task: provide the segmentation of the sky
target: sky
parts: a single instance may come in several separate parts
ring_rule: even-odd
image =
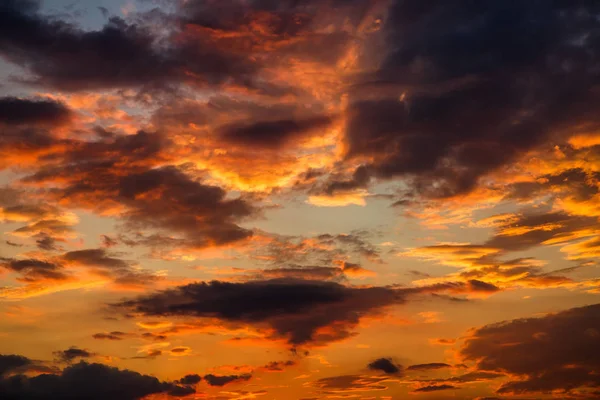
[[[600,3],[592,1],[282,0],[0,0],[0,398],[9,400],[328,399],[473,399],[594,399],[600,397],[600,64]]]

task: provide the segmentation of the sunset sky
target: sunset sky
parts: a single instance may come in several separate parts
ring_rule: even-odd
[[[599,399],[600,395],[600,1],[563,0],[0,0],[0,400],[260,399],[265,400],[370,399]]]

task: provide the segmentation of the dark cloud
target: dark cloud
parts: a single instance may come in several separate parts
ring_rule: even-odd
[[[47,235],[43,234],[36,240],[36,244],[39,249],[48,251],[57,250],[56,243],[56,239]]]
[[[24,99],[13,97],[0,97],[0,124],[13,125],[19,125],[23,124],[32,125],[56,125],[67,122],[71,116],[71,112],[64,104],[48,99]]]
[[[149,270],[138,268],[135,263],[117,258],[108,253],[106,249],[98,248],[72,251],[63,254],[59,258],[65,264],[76,266],[82,266],[87,268],[94,273],[103,277],[110,278],[115,284],[125,286],[145,286],[153,283],[161,278]]]
[[[1,382],[5,379],[9,379],[10,376],[15,375],[29,373],[45,373],[54,372],[55,368],[51,367],[40,361],[32,360],[26,357],[19,355],[4,355],[0,354],[0,388],[1,386]]]
[[[432,392],[446,390],[454,389],[458,389],[457,387],[450,385],[428,385],[414,390],[415,393]]]
[[[11,0],[3,3],[0,23],[1,29],[0,53],[4,58],[27,68],[36,76],[38,81],[63,89],[85,89],[118,85],[129,86],[147,82],[168,74],[169,68],[168,61],[152,48],[154,39],[149,33],[135,26],[129,26],[122,19],[114,18],[100,31],[85,32],[67,22],[51,19],[38,13],[37,2],[28,0],[23,2]]]
[[[227,193],[219,187],[206,185],[191,179],[182,172],[173,167],[167,167],[130,175],[122,179],[118,194],[123,205],[131,204],[131,209],[126,217],[129,225],[150,228],[167,228],[176,232],[181,232],[193,238],[193,244],[199,247],[224,244],[249,237],[251,232],[235,224],[234,220],[250,216],[254,211],[253,206],[241,199],[225,199]],[[161,192],[162,196],[154,200],[149,198],[144,201],[139,201],[142,195]]]
[[[94,339],[103,340],[110,340],[114,341],[123,340],[127,335],[127,333],[118,331],[112,331],[114,332],[106,333],[97,333],[92,336]]]
[[[211,374],[207,374],[202,378],[211,386],[224,386],[230,383],[237,382],[241,382],[250,380],[253,376],[250,374],[234,375],[228,375],[220,376]]]
[[[332,123],[331,117],[325,116],[317,116],[303,119],[289,119],[272,121],[254,122],[245,125],[239,124],[223,127],[220,134],[221,139],[229,143],[237,145],[264,148],[277,148],[282,146],[294,139],[298,139],[310,134],[317,134]]]
[[[452,367],[448,364],[444,363],[429,363],[425,364],[417,364],[407,367],[407,371],[411,371],[418,370],[418,371],[425,370],[434,370],[448,368]]]
[[[363,165],[355,169],[352,175],[349,179],[333,178],[328,181],[323,188],[319,188],[317,192],[321,191],[329,196],[338,193],[351,192],[357,189],[364,188],[370,183],[372,173],[369,168]]]
[[[0,258],[0,267],[10,271],[16,272],[22,275],[19,279],[25,282],[33,282],[45,280],[61,281],[69,279],[71,277],[66,272],[63,266],[53,262],[36,259],[12,259]]]
[[[142,338],[149,340],[157,341],[161,341],[166,340],[167,337],[165,335],[159,334],[155,334],[150,332],[146,332],[141,335]]]
[[[86,31],[68,22],[43,15],[39,12],[38,2],[30,0],[22,1],[2,2],[0,25],[0,54],[7,60],[24,67],[34,76],[34,82],[65,90],[77,90],[140,86],[144,85],[158,87],[190,80],[201,84],[208,83],[219,84],[231,79],[243,82],[256,70],[255,64],[248,56],[216,46],[210,33],[193,29],[177,15],[168,15],[157,10],[125,20],[117,17],[110,17],[102,29],[94,31]],[[167,32],[156,30],[156,23],[168,27]]]
[[[108,18],[109,14],[109,12],[107,8],[105,7],[97,7],[98,9],[101,13],[104,18]]]
[[[380,315],[389,306],[403,304],[408,296],[440,292],[463,293],[480,292],[489,293],[492,289],[486,285],[460,282],[448,282],[418,287],[405,288],[393,287],[356,287],[343,285],[337,282],[294,279],[251,280],[239,283],[216,281],[194,283],[113,304],[121,312],[158,317],[215,318],[232,323],[244,323],[267,329],[272,338],[283,338],[291,345],[321,345],[354,336],[354,329],[365,315]]]
[[[178,233],[184,236],[185,244],[190,247],[203,247],[226,244],[249,237],[252,231],[240,227],[236,222],[241,219],[253,215],[257,210],[242,198],[232,199],[226,198],[227,192],[220,187],[203,184],[175,166],[151,167],[163,160],[167,140],[158,134],[139,132],[137,134],[117,137],[94,142],[80,142],[72,143],[69,150],[57,156],[59,162],[43,167],[25,179],[27,183],[40,185],[60,179],[64,184],[60,187],[46,192],[45,196],[75,207],[80,207],[103,213],[110,209],[114,213],[120,213],[125,226],[130,229],[147,229],[168,230],[169,234]]]
[[[387,390],[387,386],[382,384],[389,378],[387,377],[376,377],[357,375],[342,375],[319,379],[319,380],[312,382],[312,386],[316,387],[325,393],[336,394],[347,392]]]
[[[79,268],[83,268],[95,275],[103,278],[107,278],[114,284],[121,287],[144,287],[163,279],[152,271],[141,268],[133,262],[115,257],[104,249],[85,249],[68,252],[45,259],[22,259],[0,258],[0,268],[19,273],[17,280],[27,283],[34,283],[44,281],[53,281],[58,284],[62,281],[78,279],[74,272]]]
[[[394,363],[391,358],[381,358],[373,361],[366,366],[371,370],[377,371],[381,371],[387,374],[397,374],[401,371],[401,367]]]
[[[185,385],[194,385],[198,383],[202,380],[202,376],[195,374],[189,374],[178,380],[177,383]]]
[[[568,133],[569,128],[588,124],[595,127],[600,122],[593,110],[599,105],[598,95],[588,90],[598,82],[598,72],[594,67],[598,61],[597,45],[600,38],[600,23],[595,17],[598,10],[595,4],[583,2],[556,3],[538,2],[512,2],[499,4],[489,1],[475,2],[464,1],[451,5],[438,1],[417,5],[409,1],[394,1],[383,29],[388,51],[378,71],[357,84],[357,91],[349,106],[345,140],[348,160],[374,160],[361,167],[370,175],[384,179],[402,177],[410,185],[412,193],[432,197],[446,197],[471,191],[483,176],[509,164],[526,152],[560,134]],[[339,189],[364,185],[368,178],[350,180]],[[389,87],[394,97],[371,95]]]
[[[17,370],[21,368],[26,367],[32,364],[31,360],[23,356],[15,355],[0,355],[0,377],[7,373]]]
[[[508,251],[516,251],[525,250],[543,243],[551,239],[557,239],[559,243],[561,237],[568,237],[569,234],[588,229],[595,229],[598,225],[597,218],[592,216],[584,216],[572,215],[563,211],[556,211],[554,212],[540,212],[532,213],[530,212],[517,215],[516,219],[500,226],[496,234],[485,242],[485,246],[495,247]],[[517,230],[517,232],[511,232],[511,230]]]
[[[131,400],[140,399],[151,394],[164,393],[174,393],[178,395],[191,394],[193,389],[189,388],[182,388],[172,383],[162,382],[154,377],[127,370],[122,370],[100,364],[90,364],[82,362],[65,368],[60,374],[43,374],[32,377],[21,375],[15,375],[0,379],[0,398],[8,400],[40,400],[63,399],[77,399],[104,400],[109,398],[116,400]]]
[[[489,292],[491,293],[496,292],[500,290],[500,288],[493,284],[477,280],[472,279],[467,282],[472,292]]]
[[[131,264],[118,258],[111,257],[104,249],[86,249],[84,250],[78,250],[65,253],[62,257],[65,261],[95,266],[108,269],[128,269]]]
[[[520,319],[486,326],[476,329],[466,341],[460,353],[465,360],[476,361],[478,370],[512,374],[520,379],[505,383],[499,388],[498,393],[547,393],[551,392],[570,393],[577,390],[597,389],[600,385],[600,381],[596,372],[600,367],[598,358],[592,349],[597,348],[600,340],[600,305],[592,305],[584,307],[575,308],[538,318]]]
[[[286,367],[290,367],[296,365],[296,362],[292,360],[287,360],[289,361],[277,361],[269,362],[267,365],[263,366],[263,369],[270,372],[279,372],[283,371]]]
[[[89,351],[85,349],[81,349],[76,347],[69,347],[71,348],[61,351],[54,352],[54,354],[60,361],[65,362],[71,362],[76,359],[89,358],[96,356],[96,354]]]
[[[308,344],[338,340],[351,335],[351,330],[359,321],[362,316],[378,312],[383,307],[404,302],[404,295],[401,291],[384,287],[362,288],[347,287],[334,282],[310,281],[287,279],[265,280],[240,283],[231,283],[215,281],[208,283],[195,283],[122,302],[118,306],[126,310],[149,316],[176,316],[218,318],[226,321],[247,323],[271,328],[277,336],[285,338],[292,345]],[[333,332],[325,334],[317,333],[320,327],[330,326]]]
[[[572,168],[552,174],[545,174],[537,177],[535,181],[529,182],[517,182],[508,186],[506,197],[510,199],[524,200],[528,200],[539,196],[546,195],[550,192],[565,194],[571,196],[578,201],[585,201],[589,200],[600,192],[596,183],[600,180],[600,173],[585,170],[581,168]]]
[[[415,379],[414,382],[421,384],[434,385],[453,384],[466,384],[476,382],[489,381],[507,376],[502,373],[479,371],[475,371],[464,374],[447,378],[429,379]],[[444,368],[450,368],[449,364],[447,367],[435,368],[429,368],[415,369],[418,370],[434,370]],[[464,365],[455,365],[454,368],[464,368]]]

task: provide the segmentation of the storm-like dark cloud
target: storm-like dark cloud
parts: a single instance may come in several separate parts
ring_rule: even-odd
[[[377,371],[381,371],[387,374],[396,374],[401,371],[401,367],[394,363],[391,358],[380,358],[373,361],[366,366],[371,370]]]
[[[71,116],[71,112],[64,104],[48,99],[27,99],[12,97],[0,97],[0,124],[13,125],[19,125],[23,124],[32,125],[57,125],[66,122]]]
[[[471,191],[483,176],[504,166],[550,139],[568,133],[569,128],[582,125],[597,126],[600,121],[595,112],[600,100],[589,88],[597,84],[599,76],[595,66],[599,56],[600,22],[594,17],[598,11],[595,4],[583,2],[556,3],[540,2],[519,2],[497,3],[492,1],[447,3],[439,1],[418,4],[411,1],[393,1],[383,31],[388,49],[380,68],[357,83],[349,108],[345,138],[347,160],[365,160],[362,169],[366,175],[385,179],[401,177],[410,184],[411,193],[434,197],[446,197]],[[363,186],[369,181],[361,173],[338,188]],[[328,191],[337,190],[334,182]]]
[[[351,335],[351,328],[357,324],[361,317],[378,311],[385,306],[404,302],[404,294],[400,291],[385,287],[357,288],[345,286],[334,282],[276,279],[264,281],[252,281],[241,283],[231,283],[215,281],[208,283],[195,283],[122,302],[118,306],[126,310],[148,316],[175,316],[217,318],[227,321],[240,322],[268,327],[274,330],[277,336],[284,338],[292,345],[297,345],[338,340]],[[317,332],[320,327],[331,326],[334,331],[325,335]]]
[[[26,357],[18,355],[0,355],[0,377],[7,373],[17,370],[21,368],[26,367],[32,364],[32,361]]]
[[[408,296],[440,292],[463,293],[488,293],[499,289],[482,282],[445,282],[425,286],[405,288],[395,287],[358,287],[343,285],[337,282],[286,278],[288,279],[252,280],[239,283],[216,281],[194,283],[113,304],[116,309],[123,312],[152,317],[216,318],[231,323],[244,323],[268,330],[272,339],[283,338],[291,345],[320,345],[354,336],[354,329],[365,316],[380,315],[386,307],[403,304]]]
[[[593,389],[600,387],[600,381],[597,372],[600,367],[598,358],[592,349],[597,348],[600,340],[600,305],[591,305],[584,307],[571,309],[537,318],[520,319],[489,325],[476,329],[466,341],[460,353],[465,360],[476,361],[478,370],[508,373],[520,379],[503,383],[498,392],[503,394],[540,393],[560,392],[566,394],[579,391],[582,395]]]
[[[100,364],[90,364],[82,362],[66,367],[62,372],[55,374],[43,374],[31,377],[19,374],[0,378],[0,398],[8,400],[40,400],[63,399],[77,399],[104,400],[108,398],[118,400],[133,400],[140,399],[151,394],[164,393],[172,393],[176,395],[190,394],[194,392],[192,388],[183,388],[173,383],[161,382],[157,378],[128,370],[124,370]]]
[[[284,145],[291,140],[312,133],[319,134],[318,130],[325,128],[331,124],[331,118],[327,116],[317,116],[298,120],[292,119],[270,121],[256,122],[246,125],[237,124],[229,126],[223,127],[221,131],[221,139],[231,144],[262,148],[276,148]]]
[[[239,79],[254,70],[253,63],[248,59],[230,52],[224,52],[212,44],[208,35],[194,37],[176,16],[170,16],[156,11],[136,20],[126,21],[118,17],[110,17],[107,23],[100,30],[86,31],[71,23],[41,14],[36,0],[10,1],[2,3],[0,25],[0,55],[9,61],[26,68],[33,76],[34,82],[65,90],[79,90],[118,87],[128,87],[145,85],[158,86],[184,81],[187,77],[195,75],[201,80],[217,83],[224,81],[228,75]],[[163,23],[171,23],[169,33],[160,34],[150,26],[158,20]]]

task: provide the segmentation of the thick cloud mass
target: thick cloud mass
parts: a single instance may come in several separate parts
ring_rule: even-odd
[[[216,318],[228,321],[268,326],[275,331],[277,335],[285,338],[293,345],[340,339],[349,335],[349,329],[356,324],[362,316],[372,313],[383,307],[404,301],[403,293],[394,289],[381,287],[367,288],[356,288],[348,287],[332,282],[289,280],[254,281],[243,283],[230,283],[215,281],[208,283],[196,283],[123,302],[119,306],[131,311],[150,316],[178,316]],[[319,328],[327,326],[333,327],[332,336],[320,336],[317,332]]]
[[[167,43],[173,39],[159,35],[141,24],[131,23],[117,17],[111,17],[106,25],[99,31],[84,31],[68,22],[52,19],[39,13],[37,0],[10,0],[0,5],[0,54],[8,60],[25,67],[35,75],[35,82],[65,90],[78,90],[146,85],[161,85],[184,80],[187,72],[214,82],[222,81],[230,74],[242,74],[252,71],[252,62],[241,59],[233,54],[223,53],[216,47],[191,41],[183,36],[177,42]],[[162,16],[164,23],[168,21],[168,16]],[[177,29],[179,23],[170,26]]]
[[[29,124],[38,125],[54,125],[67,121],[71,114],[70,110],[63,104],[47,99],[33,100],[10,97],[0,97],[0,122],[9,125]]]
[[[326,127],[331,123],[331,119],[326,116],[319,116],[298,120],[292,120],[294,119],[258,122],[248,125],[236,125],[224,127],[222,131],[222,136],[225,141],[233,144],[262,147],[280,147],[290,140],[307,135],[317,129]]]
[[[489,1],[449,3],[441,1],[425,2],[395,1],[390,9],[385,31],[389,52],[380,69],[366,86],[374,90],[378,87],[395,87],[400,96],[364,100],[359,92],[349,108],[346,135],[347,159],[370,159],[364,167],[369,174],[382,178],[403,177],[412,183],[413,192],[428,196],[446,197],[471,191],[483,175],[506,165],[536,146],[583,123],[598,126],[596,110],[600,99],[590,88],[598,83],[598,43],[600,32],[596,4],[588,2],[501,2]]]
[[[124,370],[100,364],[90,364],[82,362],[65,368],[60,374],[44,374],[32,377],[21,375],[6,376],[0,379],[0,398],[10,400],[28,400],[77,399],[104,400],[108,399],[123,400],[131,400],[140,399],[151,394],[164,393],[191,394],[194,390],[180,387],[171,383],[161,382],[157,378],[128,370]],[[1,356],[0,361],[4,358],[13,356]]]
[[[600,305],[592,305],[584,307],[571,309],[539,318],[520,319],[482,327],[475,330],[460,352],[466,360],[475,360],[480,370],[505,372],[519,376],[523,379],[506,383],[497,391],[501,393],[518,393],[559,391],[568,392],[580,388],[600,388],[600,378],[597,373],[600,367],[600,359],[595,351],[600,345]]]

